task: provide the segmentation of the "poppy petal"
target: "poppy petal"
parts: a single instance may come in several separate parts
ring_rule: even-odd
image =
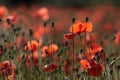
[[[69,34],[65,34],[64,37],[67,39],[73,39],[75,35],[74,33],[67,33]]]

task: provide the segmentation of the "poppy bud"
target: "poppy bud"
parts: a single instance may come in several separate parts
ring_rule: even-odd
[[[5,39],[4,38],[4,42],[7,42],[9,40]]]
[[[54,28],[54,22],[52,22],[51,27]]]
[[[10,24],[10,19],[6,19],[7,23]]]
[[[2,21],[0,18],[0,23]]]
[[[102,48],[101,53],[105,53],[105,52]]]
[[[88,22],[89,21],[89,17],[86,17],[85,21]]]
[[[83,53],[83,49],[80,49],[80,53]]]
[[[29,31],[30,36],[34,35],[33,34],[33,30],[31,28]]]
[[[72,23],[74,23],[76,19],[77,18],[72,18]]]
[[[61,54],[59,53],[57,55],[59,58]]]
[[[45,53],[48,54],[48,50],[46,49],[45,48]]]
[[[46,27],[47,23],[48,22],[44,22],[44,27]]]
[[[9,47],[11,48],[12,51],[14,47],[13,46]]]

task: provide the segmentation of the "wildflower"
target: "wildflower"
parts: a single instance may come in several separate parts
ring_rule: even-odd
[[[74,24],[70,27],[69,31],[73,33],[77,34],[85,32],[91,32],[93,27],[92,23],[90,22],[81,23],[80,21],[78,21],[74,22]]]
[[[95,58],[95,54],[101,51],[102,49],[102,48],[98,43],[94,42],[90,42],[89,45],[89,47],[87,47],[87,53],[85,53],[87,59],[94,59]]]
[[[64,37],[67,39],[73,39],[75,35],[74,33],[67,33],[69,34],[64,34]]]
[[[88,69],[89,65],[89,64],[88,60],[84,59],[83,59],[79,61],[81,62],[80,63],[82,67],[82,71],[86,71]]]
[[[51,45],[43,46],[41,49],[43,59],[45,57],[47,57],[51,55],[57,51],[58,50],[58,46],[55,44],[49,44]]]
[[[77,21],[75,22],[74,23],[70,28],[69,31],[73,33],[75,33],[75,34],[80,32],[80,27],[82,26],[81,23],[82,22]]]
[[[37,15],[44,21],[48,20],[49,19],[49,15],[48,10],[46,7],[44,7],[40,8],[37,12]]]
[[[90,76],[92,76],[97,77],[102,75],[102,71],[104,70],[104,67],[100,64],[95,61],[91,60],[90,62],[89,60],[90,68],[88,68],[88,72]]]
[[[85,71],[87,70],[89,75],[92,76],[97,77],[102,75],[102,70],[103,72],[104,68],[101,64],[96,62],[97,61],[91,60],[83,59],[85,60],[80,60],[80,64],[82,65],[82,70]]]
[[[32,51],[30,50],[34,51],[38,49],[38,47],[42,44],[40,43],[39,42],[35,40],[30,40],[32,41],[28,41],[27,44],[24,49],[27,50]]]
[[[0,6],[0,18],[5,18],[7,16],[8,12],[7,8],[4,6]]]
[[[7,60],[5,61],[0,63],[0,71],[1,75],[4,79],[6,77],[9,79],[7,80],[12,80],[10,79],[15,77],[16,73],[15,74],[16,66],[13,62]],[[11,78],[9,78],[10,77],[11,75]],[[12,79],[13,80],[15,79]]]
[[[115,36],[115,40],[114,40],[116,44],[120,44],[120,30]]]
[[[56,64],[50,63],[52,64],[47,64],[43,67],[43,71],[47,73],[51,73],[55,71],[56,69],[57,71],[58,66]]]

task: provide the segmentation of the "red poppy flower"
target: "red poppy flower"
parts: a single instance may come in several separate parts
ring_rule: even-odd
[[[42,44],[40,43],[39,42],[35,40],[30,40],[32,41],[28,41],[26,47],[25,45],[25,50],[30,50],[34,51],[38,49],[38,47]]]
[[[8,12],[7,8],[4,6],[0,6],[0,18],[5,18],[7,16]]]
[[[93,30],[93,26],[91,22],[85,22],[87,23],[82,23],[82,26],[85,27],[85,31],[87,32],[91,32]]]
[[[82,71],[86,71],[90,65],[89,64],[88,60],[84,59],[80,60],[80,63],[82,67]]]
[[[12,77],[13,79],[14,80],[15,75],[16,75],[15,71],[16,69],[16,65],[14,63],[7,60],[5,61],[0,63],[0,73],[2,74],[0,74],[2,77],[6,77],[8,78],[10,76],[14,76]],[[10,80],[9,78],[8,80]],[[7,75],[8,75],[9,76],[7,76]]]
[[[50,73],[55,71],[56,69],[57,71],[58,66],[57,65],[52,63],[52,64],[45,65],[43,68],[43,70],[44,72],[49,73],[50,71]]]
[[[76,34],[77,33],[90,32],[92,31],[93,26],[91,22],[82,23],[78,21],[77,21],[70,27],[69,31]]]
[[[37,12],[37,15],[43,20],[45,21],[49,19],[48,9],[45,7],[40,8]]]
[[[75,34],[80,32],[80,28],[82,25],[81,26],[82,23],[78,21],[77,21],[70,27],[69,31],[73,33],[75,33]]]
[[[87,59],[93,59],[94,58],[96,53],[101,51],[102,49],[102,48],[98,43],[94,42],[90,42],[89,45],[89,47],[87,47],[87,53],[85,55]]]
[[[84,60],[86,59],[80,61],[80,62],[82,66],[82,70],[84,71],[87,70],[90,76],[92,76],[97,77],[102,75],[102,71],[104,70],[104,67],[100,64],[93,60]]]
[[[43,46],[41,49],[43,59],[45,57],[47,57],[51,55],[57,51],[58,50],[58,46],[55,44],[49,44],[51,45]]]
[[[116,44],[120,44],[120,30],[115,36],[115,42]]]
[[[97,77],[102,75],[102,71],[104,70],[104,67],[100,64],[94,61],[89,61],[90,67],[89,69],[88,67],[88,72],[90,76],[92,76]]]
[[[64,34],[64,37],[67,39],[73,39],[75,35],[74,33],[67,33],[69,34]]]

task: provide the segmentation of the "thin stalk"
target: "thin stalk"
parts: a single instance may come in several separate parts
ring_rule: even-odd
[[[73,57],[73,70],[74,68],[74,37],[72,40],[73,45],[72,43],[73,51],[72,49]],[[74,31],[73,25],[72,24],[72,34]],[[73,73],[72,76],[73,74],[73,79],[71,80],[74,80],[74,69],[73,71],[72,69]]]

